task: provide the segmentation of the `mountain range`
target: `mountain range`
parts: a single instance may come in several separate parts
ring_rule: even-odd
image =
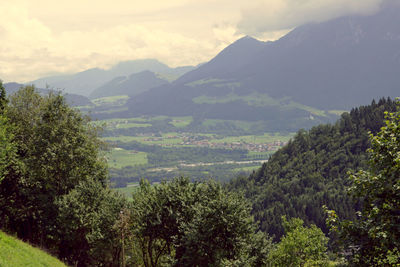
[[[177,78],[183,74],[195,68],[191,66],[186,66],[174,68],[171,68],[155,59],[142,59],[140,60],[136,60],[121,62],[117,64],[108,70],[97,68],[90,69],[80,72],[74,74],[44,77],[28,83],[29,84],[33,84],[38,87],[43,88],[49,87],[53,89],[57,89],[65,91],[67,93],[78,94],[86,96],[90,95],[94,91],[98,88],[104,86],[105,84],[118,77],[123,77],[144,71],[149,71],[157,73],[169,81]]]
[[[186,74],[170,84],[150,90],[130,100],[128,105],[132,114],[200,115],[211,118],[254,120],[265,116],[286,117],[290,113],[299,118],[305,118],[309,116],[318,117],[318,113],[311,109],[317,109],[326,113],[330,110],[349,110],[351,107],[368,103],[373,99],[390,96],[395,97],[400,95],[400,17],[400,9],[397,5],[383,7],[378,13],[367,16],[358,15],[342,17],[325,22],[308,24],[296,28],[279,40],[272,42],[262,42],[247,36],[237,41],[225,49],[209,62]]]
[[[263,121],[272,127],[292,130],[334,120],[341,111],[348,110],[352,107],[369,103],[374,99],[385,97],[398,97],[400,93],[400,16],[400,5],[386,4],[377,13],[370,15],[354,15],[337,18],[326,22],[307,24],[296,28],[278,40],[271,42],[263,42],[248,36],[241,38],[223,50],[209,62],[195,67],[170,68],[164,64],[152,59],[123,62],[108,70],[93,69],[67,76],[52,77],[40,79],[33,82],[40,87],[48,83],[51,87],[63,88],[70,93],[76,92],[93,98],[117,95],[127,95],[131,97],[119,112],[104,114],[91,113],[95,117],[127,117],[149,115],[193,116],[195,120],[212,119]]]
[[[60,91],[54,90],[54,91],[62,93],[64,95],[65,99],[69,105],[74,106],[83,106],[92,105],[92,102],[86,97],[81,95],[75,94],[71,94]],[[6,91],[7,95],[11,95],[19,90],[19,89],[25,85],[17,83],[14,82],[10,82],[12,83],[7,83],[3,84],[4,87]],[[42,94],[46,94],[50,92],[51,90],[52,89],[47,89],[37,88],[38,92]]]

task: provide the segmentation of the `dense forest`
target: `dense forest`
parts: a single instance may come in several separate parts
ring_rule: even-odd
[[[367,168],[367,149],[370,145],[368,133],[376,134],[384,124],[385,111],[392,112],[396,110],[396,102],[389,99],[382,99],[377,102],[373,101],[371,105],[352,109],[349,113],[344,113],[341,118],[334,124],[319,125],[308,131],[300,130],[292,140],[283,148],[272,155],[268,162],[264,163],[261,168],[248,177],[241,177],[234,180],[230,183],[229,187],[235,190],[244,192],[246,196],[253,204],[252,213],[259,224],[261,230],[267,232],[277,240],[282,236],[284,231],[281,219],[283,215],[290,217],[298,217],[302,219],[308,224],[313,223],[328,233],[328,229],[325,224],[325,214],[322,208],[324,204],[330,208],[335,209],[340,217],[354,220],[355,212],[360,209],[360,199],[354,198],[347,193],[346,189],[350,184],[347,173],[351,170],[355,171]]]
[[[394,266],[400,263],[399,239],[400,161],[400,112],[396,111],[397,103],[389,99],[382,99],[344,114],[336,124],[316,126],[309,131],[300,130],[291,142],[276,153],[256,172],[249,177],[240,177],[225,185],[212,181],[191,182],[189,178],[179,177],[153,185],[143,179],[130,200],[110,189],[105,154],[108,147],[99,140],[99,129],[77,110],[69,107],[63,96],[51,92],[44,96],[28,85],[9,97],[0,83],[0,229],[46,250],[68,264],[75,266],[341,266],[345,265],[378,266]]]

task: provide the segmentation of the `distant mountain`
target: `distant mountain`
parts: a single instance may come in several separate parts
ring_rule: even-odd
[[[190,66],[174,68],[171,68],[164,64],[154,59],[144,59],[142,60],[137,60],[122,62],[107,70],[96,68],[83,71],[75,74],[54,76],[42,78],[28,83],[29,84],[35,84],[37,87],[44,88],[50,87],[51,88],[63,90],[68,93],[78,94],[87,96],[91,94],[95,89],[100,87],[107,82],[117,77],[125,76],[147,70],[159,73],[172,80],[195,68]]]
[[[138,72],[127,77],[124,76],[115,78],[109,82],[106,83],[92,92],[89,97],[93,99],[93,98],[97,98],[110,96],[123,95],[134,96],[146,91],[150,89],[161,85],[168,84],[168,81],[158,76],[154,73],[149,71]]]
[[[70,94],[66,93],[68,94],[63,94],[68,104],[72,106],[82,106],[93,105],[93,103],[86,97],[81,95],[75,94]],[[24,85],[18,83],[13,82],[9,83],[5,83],[4,85],[7,95],[11,95],[19,90]],[[44,94],[49,93],[50,89],[43,89],[39,88],[37,89],[40,93]]]
[[[370,103],[372,99],[389,96],[396,97],[400,95],[400,16],[400,5],[384,7],[374,15],[365,16],[357,15],[338,18],[330,21],[305,25],[297,28],[275,42],[261,42],[247,36],[230,45],[209,62],[186,74],[170,84],[150,90],[128,101],[130,114],[142,114],[191,115],[204,118],[258,120],[263,119],[270,120],[273,125],[285,123],[289,120],[303,121],[306,125],[332,119],[331,113],[335,110],[348,110],[354,106]]]

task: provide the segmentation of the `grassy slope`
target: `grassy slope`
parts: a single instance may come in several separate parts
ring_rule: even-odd
[[[48,266],[50,267],[67,266],[55,258],[49,255],[37,248],[35,248],[13,237],[9,236],[4,233],[0,231],[0,266],[2,267],[37,266]]]

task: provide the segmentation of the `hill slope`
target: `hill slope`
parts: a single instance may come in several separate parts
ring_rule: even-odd
[[[62,267],[67,266],[57,259],[51,256],[37,248],[35,248],[27,244],[0,231],[0,266],[5,267],[35,266]]]
[[[352,200],[347,194],[346,188],[348,184],[347,171],[352,170],[365,169],[367,156],[366,150],[369,146],[368,132],[377,133],[384,124],[384,111],[393,111],[397,108],[393,101],[382,99],[377,103],[373,102],[371,105],[353,109],[350,113],[344,113],[339,121],[333,125],[321,125],[314,127],[309,131],[300,130],[294,138],[288,144],[273,155],[268,162],[264,163],[261,168],[248,177],[239,178],[233,181],[230,186],[234,190],[243,191],[253,204],[253,214],[259,223],[261,229],[278,238],[283,234],[281,216],[294,217],[299,217],[307,223],[313,223],[327,232],[325,224],[325,216],[321,206],[326,205],[331,209],[336,210],[340,218],[351,218],[358,206],[356,201]]]
[[[146,91],[152,88],[168,83],[168,81],[162,78],[158,77],[155,73],[148,71],[141,71],[143,72],[135,73],[127,77],[124,76],[118,77],[106,83],[92,92],[89,97],[92,98],[98,98],[112,96],[123,95],[134,96]]]
[[[66,93],[68,94],[63,94],[68,104],[72,106],[80,106],[93,105],[93,104],[87,97],[80,95],[76,94],[72,94]],[[10,83],[5,83],[4,85],[7,95],[10,95],[14,93],[24,86],[25,85],[21,84],[12,82]],[[42,94],[46,94],[50,92],[50,90],[49,89],[45,89],[37,88],[38,91]]]

